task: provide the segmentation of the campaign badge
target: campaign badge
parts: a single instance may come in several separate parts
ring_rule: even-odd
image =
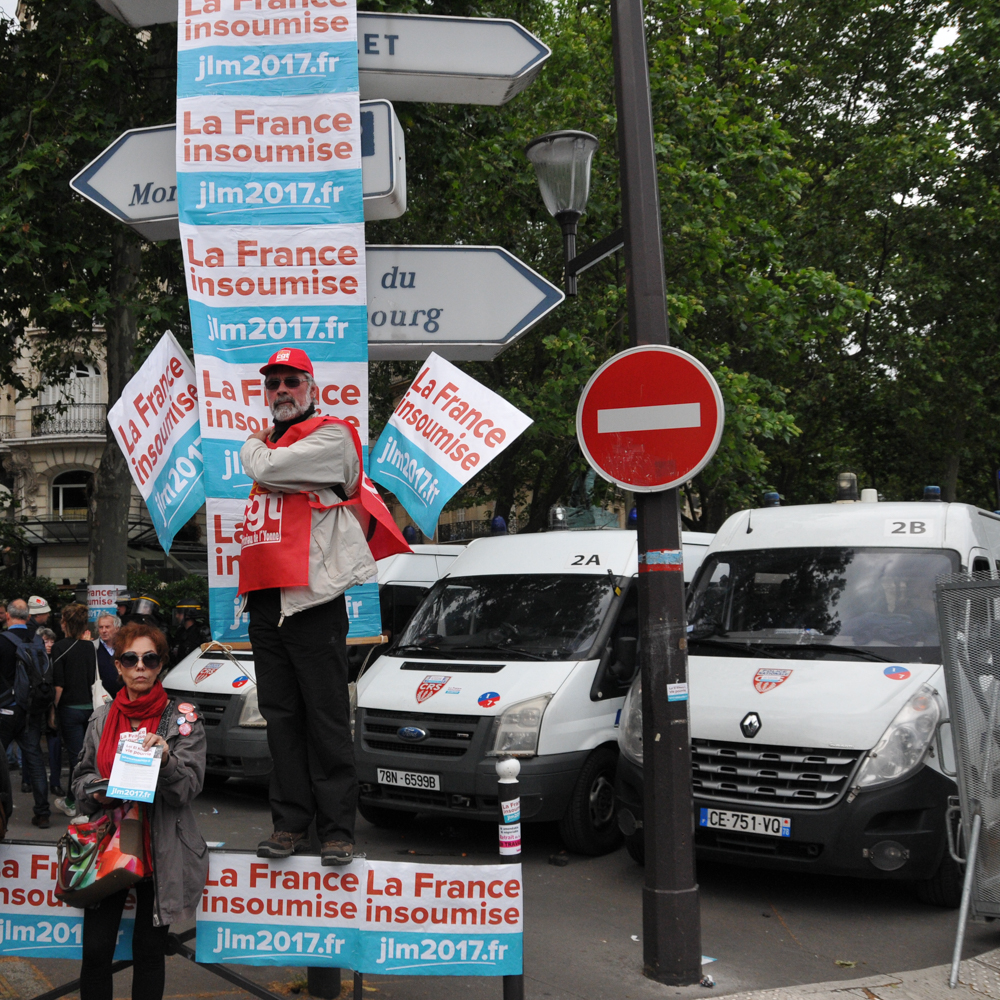
[[[753,680],[754,686],[757,691],[762,694],[767,692],[775,688],[784,682],[793,673],[792,669],[780,668],[759,668],[756,673]]]
[[[245,685],[249,681],[249,677],[245,675],[240,676],[233,680],[232,685],[233,688],[240,688]]]
[[[487,692],[480,695],[477,700],[480,707],[487,708],[494,707],[500,699],[500,694],[496,692]]]
[[[908,679],[911,675],[910,671],[900,665],[895,665],[885,668],[883,672],[885,676],[892,680],[901,681]]]
[[[439,691],[447,684],[450,679],[450,675],[426,675],[418,685],[416,692],[416,700],[418,704],[422,703],[427,700]]]

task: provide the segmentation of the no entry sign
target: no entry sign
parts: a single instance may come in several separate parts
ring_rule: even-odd
[[[661,344],[631,348],[610,359],[595,372],[584,389],[577,410],[576,425],[579,444],[589,464],[604,478],[630,491],[653,492],[676,487],[691,479],[706,465],[717,449],[724,425],[724,405],[718,385],[703,364],[684,352]]]

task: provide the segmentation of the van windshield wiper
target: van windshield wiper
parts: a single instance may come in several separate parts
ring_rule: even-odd
[[[505,654],[509,652],[515,652],[534,660],[544,661],[550,658],[539,654],[522,646],[512,645],[507,646],[476,646],[462,647],[460,651],[464,654],[485,652],[499,654]]]
[[[822,651],[830,650],[839,653],[846,653],[857,657],[861,659],[878,662],[896,662],[894,660],[876,653],[864,648],[845,646],[838,644],[810,644],[802,648],[808,648],[813,650]]]
[[[693,635],[688,638],[689,645],[694,644],[714,646],[718,648],[724,648],[728,650],[737,650],[753,657],[768,656],[757,644],[752,644],[747,640],[731,639],[709,636],[697,636]]]

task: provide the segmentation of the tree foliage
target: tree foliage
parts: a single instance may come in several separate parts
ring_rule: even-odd
[[[792,503],[829,500],[835,472],[851,468],[889,499],[913,498],[925,482],[940,482],[947,496],[994,507],[991,470],[999,467],[997,385],[998,153],[1000,16],[980,0],[848,0],[837,4],[807,0],[651,0],[645,5],[672,342],[699,357],[715,374],[727,405],[726,431],[717,457],[685,490],[687,524],[711,530],[730,512],[775,487]],[[27,0],[32,30],[4,28],[0,42],[0,278],[0,375],[23,391],[10,370],[30,324],[51,330],[43,366],[54,379],[123,299],[110,280],[114,220],[69,194],[68,179],[126,128],[173,120],[174,38],[170,25],[137,34],[102,14],[92,0]],[[369,243],[499,244],[558,284],[562,277],[562,234],[544,210],[523,146],[538,134],[564,127],[588,130],[600,139],[588,209],[579,229],[581,250],[621,225],[609,8],[580,0],[362,0],[368,9],[515,18],[552,46],[552,55],[536,82],[504,108],[397,103],[407,140],[408,211],[402,218],[368,225]],[[579,292],[494,361],[462,366],[534,418],[529,431],[476,477],[455,503],[490,502],[501,515],[529,501],[529,527],[541,528],[550,504],[579,494],[584,463],[574,438],[574,413],[581,388],[598,365],[628,344],[623,261],[619,253],[581,276]],[[184,338],[188,322],[177,244],[143,245],[140,280],[128,296],[148,341],[169,325]],[[370,428],[376,437],[414,364],[372,364]],[[593,500],[608,499],[614,491],[599,479]]]

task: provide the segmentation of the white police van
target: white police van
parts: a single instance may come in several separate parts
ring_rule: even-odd
[[[259,711],[252,652],[248,643],[235,643],[227,650],[217,644],[205,644],[171,669],[164,679],[164,687],[177,697],[196,706],[205,723],[207,740],[207,781],[216,785],[230,777],[260,778],[270,774],[272,764],[266,740],[266,723]],[[421,599],[464,549],[457,545],[416,545],[412,552],[390,556],[377,563],[382,631],[391,636],[401,631]],[[367,656],[373,658],[386,646],[349,645],[349,658],[356,672]]]
[[[914,880],[924,901],[953,906],[960,900],[961,872],[948,851],[945,822],[949,797],[956,793],[953,752],[946,704],[934,591],[937,578],[961,570],[995,573],[1000,557],[1000,515],[958,503],[880,503],[874,490],[865,490],[859,502],[743,510],[727,520],[712,543],[688,597],[690,711],[696,852],[699,857],[786,870]],[[641,692],[637,678],[622,716],[618,786],[619,820],[632,856],[642,861]]]
[[[614,779],[617,760],[616,725],[635,668],[637,632],[636,532],[611,529],[550,532],[475,539],[424,599],[395,644],[358,679],[354,750],[361,784],[359,812],[378,825],[403,825],[419,813],[497,821],[496,755],[520,756],[521,817],[526,821],[557,821],[568,848],[593,855],[613,849],[622,839],[614,818]],[[706,549],[711,535],[683,533],[686,570],[693,572]]]

